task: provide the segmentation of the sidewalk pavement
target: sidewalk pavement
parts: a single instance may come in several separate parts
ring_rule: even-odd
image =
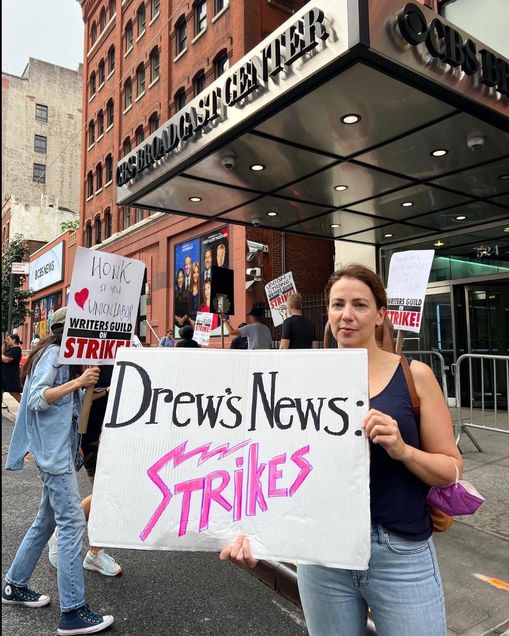
[[[479,452],[465,434],[459,444],[465,463],[464,478],[474,484],[486,500],[475,515],[455,518],[452,528],[444,533],[434,533],[434,539],[437,550],[444,587],[447,609],[448,636],[509,636],[509,520],[509,434],[472,429],[472,433],[484,451]],[[14,422],[18,408],[17,402],[8,394],[3,394],[3,402],[8,408],[2,408],[2,416]],[[8,440],[3,439],[3,448],[8,447]],[[505,589],[496,586],[505,583]],[[450,411],[454,419],[456,411]]]

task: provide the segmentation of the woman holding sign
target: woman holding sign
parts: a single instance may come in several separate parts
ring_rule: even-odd
[[[385,322],[386,296],[382,282],[374,272],[361,265],[350,265],[332,275],[326,288],[329,321],[332,334],[340,347],[367,348],[370,409],[364,419],[364,430],[370,441],[371,456],[370,477],[371,517],[371,555],[368,571],[352,571],[313,565],[298,565],[299,590],[310,636],[360,636],[365,634],[369,606],[379,636],[443,636],[447,632],[443,591],[431,535],[432,527],[426,500],[429,487],[449,484],[455,480],[455,464],[462,472],[463,462],[455,443],[450,416],[440,388],[431,369],[423,363],[414,360],[409,368],[420,399],[420,425],[416,420],[400,357],[378,347],[374,330]],[[252,567],[257,563],[250,551],[248,539],[243,536],[221,552],[221,557]]]
[[[31,453],[39,470],[42,487],[42,496],[37,516],[25,536],[7,573],[2,593],[2,604],[23,606],[37,608],[51,603],[49,596],[32,591],[27,585],[53,530],[58,527],[58,584],[61,612],[57,633],[63,635],[96,633],[108,627],[113,621],[113,616],[102,616],[92,612],[86,603],[81,552],[85,523],[75,470],[78,447],[77,429],[82,399],[80,390],[98,383],[99,367],[83,368],[58,364],[59,353],[67,308],[61,308],[54,313],[51,328],[53,334],[42,340],[30,353],[23,370],[24,385],[22,398],[8,453],[6,467],[9,471],[23,469],[25,455]]]

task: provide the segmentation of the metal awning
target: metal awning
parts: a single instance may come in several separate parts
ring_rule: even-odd
[[[469,254],[480,246],[493,247],[491,258],[509,261],[509,63],[506,59],[420,5],[393,0],[315,0],[303,8],[119,163],[117,174],[119,204],[220,221],[249,225],[388,248],[416,242],[425,250],[440,240],[448,254]]]

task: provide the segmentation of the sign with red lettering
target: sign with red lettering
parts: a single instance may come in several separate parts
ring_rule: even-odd
[[[289,272],[267,283],[265,289],[269,305],[274,326],[278,326],[282,324],[287,317],[287,300],[289,295],[297,291],[295,285],[292,272]]]
[[[217,551],[243,533],[248,534],[254,555],[264,559],[317,564],[357,570],[367,569],[370,555],[369,446],[361,423],[368,408],[367,355],[365,350],[250,351],[190,349],[123,349],[118,350],[101,438],[89,530],[92,545],[140,549]]]
[[[193,339],[200,345],[208,346],[214,317],[214,314],[207,312],[198,312],[196,316],[196,322],[195,320]]]
[[[144,262],[118,255],[79,247],[76,254],[73,271],[68,302],[68,308],[60,352],[59,362],[67,364],[112,364],[119,347],[130,347],[136,322],[145,267]]]
[[[387,290],[387,315],[392,322],[395,330],[404,330],[416,333],[420,332],[422,315],[428,280],[434,256],[434,250],[411,250],[393,254],[390,263]]]

